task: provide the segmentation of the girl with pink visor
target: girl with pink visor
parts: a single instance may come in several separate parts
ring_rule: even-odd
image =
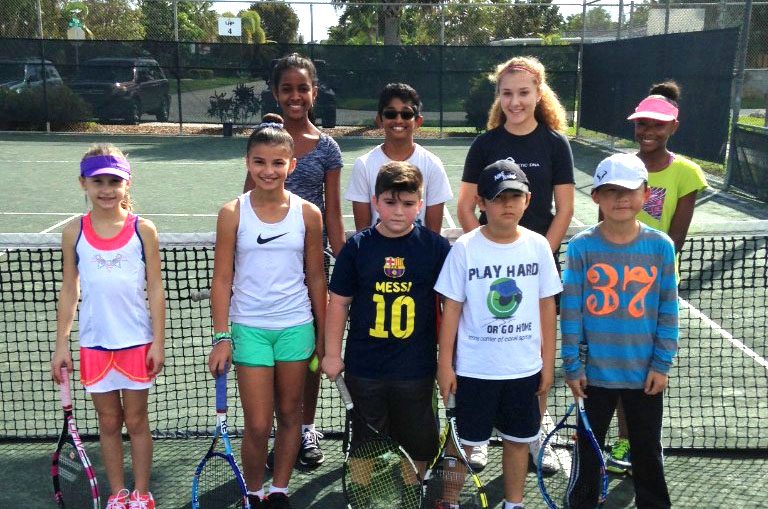
[[[106,509],[154,509],[155,504],[149,488],[153,448],[148,415],[148,391],[164,364],[165,302],[157,232],[152,222],[133,214],[130,193],[131,166],[121,151],[111,144],[93,145],[80,163],[80,183],[92,208],[78,220],[69,222],[62,233],[62,282],[58,304],[56,347],[51,362],[51,375],[55,382],[61,383],[61,368],[65,366],[72,372],[73,363],[70,351],[70,335],[80,296],[79,316],[80,378],[93,402],[98,416],[101,451],[111,491]],[[124,475],[122,433],[124,424],[130,437],[134,484],[133,491],[127,490]]]

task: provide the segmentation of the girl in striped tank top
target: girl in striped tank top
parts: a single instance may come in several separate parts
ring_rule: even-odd
[[[165,304],[157,232],[152,222],[133,214],[129,192],[131,173],[130,165],[121,151],[112,145],[94,145],[84,156],[80,165],[80,183],[92,208],[78,221],[69,222],[62,234],[62,264],[63,276],[58,305],[56,348],[51,363],[52,379],[61,384],[60,369],[65,366],[71,371],[73,367],[69,339],[80,296],[79,322],[80,366],[81,381],[90,395],[98,415],[100,445],[111,492],[107,509],[153,509],[155,505],[149,487],[153,448],[148,419],[148,389],[164,365],[164,338]],[[130,437],[134,479],[134,491],[126,490],[123,462],[122,428],[124,424]]]
[[[246,167],[254,185],[253,189],[224,205],[218,215],[213,278],[211,288],[211,302],[214,333],[213,348],[209,357],[209,369],[214,376],[227,370],[230,364],[235,363],[245,423],[241,454],[251,507],[288,508],[288,484],[299,448],[302,394],[309,360],[316,349],[322,359],[327,292],[323,257],[322,216],[317,206],[286,190],[284,181],[296,166],[293,139],[284,128],[281,116],[268,114],[249,138],[246,155]],[[274,412],[277,416],[273,478],[266,502],[263,484],[268,441]]]

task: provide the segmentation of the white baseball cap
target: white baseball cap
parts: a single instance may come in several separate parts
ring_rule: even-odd
[[[593,191],[599,187],[607,184],[611,184],[633,190],[639,188],[642,184],[648,180],[648,173],[643,162],[636,155],[627,153],[619,153],[610,156],[599,163],[594,173],[592,189]]]

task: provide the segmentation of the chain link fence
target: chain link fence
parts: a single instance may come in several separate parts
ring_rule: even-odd
[[[666,0],[637,2],[620,0],[552,3],[546,0],[522,2],[452,1],[413,3],[377,2],[351,3],[259,1],[250,4],[230,1],[106,0],[85,0],[66,3],[61,0],[0,0],[0,37],[61,39],[81,37],[98,40],[142,40],[195,42],[284,43],[469,45],[504,44],[553,44],[602,41],[661,34],[707,30],[740,26],[744,18],[744,1],[723,0],[695,3]],[[752,3],[752,17],[747,54],[747,68],[768,68],[768,2],[760,1]],[[238,36],[220,36],[217,19],[223,16],[241,17],[242,33]]]
[[[577,53],[580,45],[682,32],[700,32],[744,25],[745,1],[719,0],[697,3],[666,0],[637,1],[600,0],[588,2],[536,0],[508,2],[484,0],[410,3],[364,2],[259,1],[255,2],[164,0],[0,0],[0,39],[5,49],[0,52],[0,97],[19,73],[24,83],[70,84],[81,72],[88,59],[152,57],[164,71],[169,82],[150,107],[143,103],[137,116],[132,102],[114,114],[86,107],[61,113],[65,118],[89,116],[105,123],[115,115],[128,121],[153,117],[162,122],[218,122],[226,117],[209,112],[213,91],[233,93],[238,83],[250,87],[254,105],[271,99],[266,87],[270,59],[295,48],[316,58],[337,61],[336,55],[349,55],[347,77],[339,66],[328,74],[327,94],[320,93],[338,109],[320,119],[324,125],[372,123],[371,105],[343,94],[352,74],[359,85],[368,73],[395,79],[410,75],[438,80],[444,92],[428,98],[431,114],[428,125],[473,127],[467,107],[475,91],[463,76],[461,86],[454,86],[454,75],[444,74],[447,56],[436,48],[457,48],[451,54],[460,55],[464,46],[467,60],[450,62],[453,71],[476,76],[493,69],[482,51],[501,60],[515,54],[536,54],[546,47],[567,45]],[[750,24],[743,53],[746,71],[737,78],[743,119],[754,125],[768,125],[768,1],[752,2]],[[574,119],[580,103],[572,78],[577,69],[570,58],[568,64],[554,69],[553,78],[563,78],[560,90]],[[617,148],[632,146],[632,141],[581,129],[578,136]],[[222,17],[239,18],[240,32],[230,35],[220,35]],[[57,88],[42,98],[49,105],[70,104]],[[47,41],[52,52],[40,61],[41,41]],[[28,54],[39,59],[20,64],[18,57]],[[361,52],[371,57],[350,57]],[[18,44],[30,51],[19,53]],[[648,79],[644,69],[638,79]]]

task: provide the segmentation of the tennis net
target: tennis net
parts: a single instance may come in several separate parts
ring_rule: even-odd
[[[666,394],[663,438],[665,447],[676,449],[711,449],[768,450],[768,382],[767,297],[768,221],[729,224],[719,230],[691,231],[682,256],[680,294],[681,328],[680,351],[670,377],[670,386]],[[58,433],[58,421],[49,417],[59,411],[57,393],[49,376],[49,359],[55,343],[57,295],[61,280],[60,236],[53,234],[0,234],[0,389],[1,399],[0,441],[30,441],[54,438]],[[210,234],[161,234],[163,271],[167,300],[166,339],[166,367],[150,393],[150,418],[153,434],[159,438],[183,438],[210,434],[214,385],[205,364],[210,346],[211,328],[209,301],[204,296],[212,275],[214,235]],[[323,379],[316,423],[325,433],[341,433],[344,425],[343,408],[331,384]],[[98,432],[95,414],[83,390],[76,390],[75,407],[82,435],[96,436]],[[570,396],[563,381],[558,359],[555,385],[550,396],[549,409],[555,421],[567,406]],[[237,435],[242,430],[243,420],[235,384],[230,382],[230,432]],[[73,356],[77,366],[77,323],[72,334]],[[447,231],[448,238],[456,238],[458,231]]]

